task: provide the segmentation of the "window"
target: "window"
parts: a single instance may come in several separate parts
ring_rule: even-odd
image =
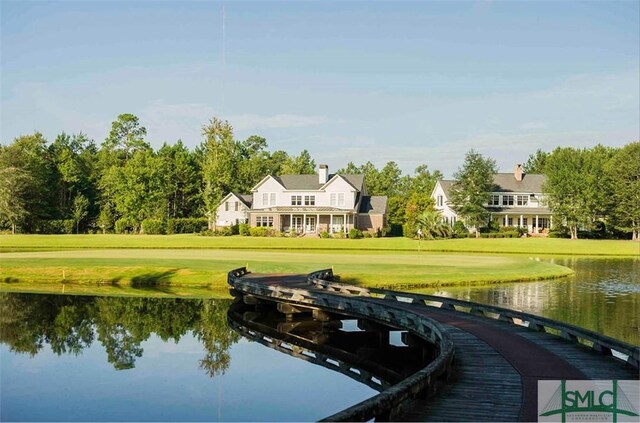
[[[315,195],[306,195],[308,196],[304,196],[304,205],[307,206],[314,206],[315,204]]]
[[[442,195],[438,195],[437,198],[437,206],[442,207],[443,205],[443,197]]]
[[[267,206],[268,204],[269,197],[269,193],[263,193],[262,196],[262,202],[263,206]]]
[[[503,195],[502,200],[502,205],[505,206],[513,206],[514,204],[514,196],[512,195]]]
[[[259,227],[273,227],[273,216],[257,216],[256,219],[256,226]]]
[[[513,226],[513,219],[512,217],[508,217],[507,219],[506,226]]]
[[[528,225],[528,219],[527,217],[523,217],[522,220],[522,225],[523,227],[527,227]]]
[[[295,195],[291,196],[291,205],[294,206],[301,206],[302,204],[302,196],[298,195]]]
[[[230,207],[230,206],[229,202],[225,202],[225,211],[229,211]]]
[[[336,204],[336,193],[331,193],[330,196],[330,204],[331,206],[335,206]]]
[[[344,206],[344,204],[345,198],[344,193],[338,193],[338,206]]]
[[[528,205],[528,195],[518,195],[517,198],[517,205],[520,206],[524,206]]]
[[[240,205],[239,207],[239,202],[235,201],[237,202],[233,202],[234,206],[234,211],[239,211]]]
[[[271,206],[275,206],[276,204],[276,193],[270,193],[270,204]]]
[[[498,195],[490,195],[488,204],[491,206],[499,206],[500,204],[500,196]]]

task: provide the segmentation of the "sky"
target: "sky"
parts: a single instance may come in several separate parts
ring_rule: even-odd
[[[380,167],[392,159],[407,174],[423,163],[451,177],[470,148],[495,159],[501,171],[510,171],[538,149],[549,151],[558,146],[590,147],[599,144],[621,146],[640,139],[640,1],[351,1],[79,1],[0,1],[0,142],[8,144],[17,136],[38,131],[51,141],[61,132],[86,134],[100,145],[119,114],[134,113],[148,130],[147,140],[155,147],[181,140],[192,149],[202,142],[201,127],[213,116],[230,121],[239,140],[254,134],[265,136],[271,150],[282,149],[293,155],[307,148],[317,162],[336,170],[350,161],[360,164],[369,160]]]

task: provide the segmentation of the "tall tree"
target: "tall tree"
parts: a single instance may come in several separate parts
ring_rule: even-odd
[[[79,228],[80,224],[86,217],[88,213],[89,201],[84,195],[78,194],[74,199],[72,210],[72,215],[76,225],[76,233],[79,233]]]
[[[548,204],[556,217],[556,221],[564,223],[569,229],[572,239],[578,239],[578,227],[589,227],[593,221],[596,205],[594,200],[595,196],[594,189],[589,151],[585,149],[565,148],[556,148],[546,160],[545,171],[547,178],[543,188]]]
[[[306,149],[301,152],[299,156],[292,156],[287,159],[283,165],[281,170],[283,174],[313,174],[316,170],[316,166],[315,162],[311,157],[310,153]]]
[[[640,142],[635,142],[629,144],[618,150],[608,162],[605,167],[610,184],[610,189],[608,193],[611,197],[612,201],[612,213],[617,226],[622,229],[631,231],[633,240],[640,241]]]
[[[523,172],[530,174],[545,174],[545,165],[546,161],[550,154],[539,149],[533,154],[529,155],[527,162],[523,166]]]
[[[116,120],[112,122],[112,126],[110,132],[103,145],[104,150],[118,153],[120,159],[128,160],[135,151],[149,149],[149,144],[145,142],[144,138],[147,133],[146,128],[140,125],[138,117],[132,114],[120,114]]]
[[[205,213],[209,220],[209,229],[214,227],[216,208],[226,194],[238,188],[238,167],[240,159],[240,150],[233,137],[233,129],[229,122],[213,117],[207,125],[203,126],[202,132],[205,139],[201,145],[202,153],[202,161],[203,193],[205,209]]]
[[[476,230],[476,238],[479,238],[479,228],[487,222],[489,215],[484,206],[488,201],[489,192],[491,192],[493,184],[493,176],[496,172],[496,164],[494,160],[489,158],[485,158],[479,153],[471,149],[465,156],[464,163],[454,175],[455,181],[451,188],[451,199],[452,207],[468,226],[473,226]]]

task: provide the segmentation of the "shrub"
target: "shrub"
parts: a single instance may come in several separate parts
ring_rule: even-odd
[[[510,231],[508,232],[504,232],[502,235],[506,238],[517,238],[521,236],[519,231]]]
[[[326,231],[322,231],[320,234],[320,238],[327,239],[327,238],[331,238],[331,235]]]
[[[367,231],[363,232],[364,239],[365,238],[372,238],[374,236],[371,232]],[[377,234],[377,232],[374,233]]]
[[[172,219],[167,219],[166,226],[166,233],[171,234],[194,233],[200,233],[208,229],[208,218],[174,218]]]
[[[124,218],[120,218],[122,219],[118,219],[115,223],[115,233],[118,234],[133,233],[135,228],[135,224],[132,220]]]
[[[570,238],[570,236],[569,229],[565,226],[557,225],[559,226],[555,226],[553,230],[549,231],[548,236],[551,238]]]
[[[333,238],[338,239],[343,239],[345,238],[345,234],[342,232],[334,232],[333,237]]]
[[[361,230],[354,228],[353,228],[349,230],[348,237],[350,239],[358,239],[363,238],[363,234]]]
[[[457,220],[454,224],[453,226],[453,230],[454,234],[458,235],[465,234],[469,233],[468,229],[465,226],[462,222],[462,221]]]
[[[70,219],[62,219],[60,220],[47,220],[40,222],[39,227],[39,232],[49,234],[73,234],[75,231],[75,224],[74,220]]]
[[[249,228],[250,236],[255,237],[270,237],[279,236],[279,232],[275,231],[273,228],[265,227],[253,227]]]
[[[164,221],[160,219],[144,219],[141,225],[142,233],[146,234],[151,235],[165,234],[166,230]]]
[[[238,225],[238,229],[239,235],[244,236],[250,236],[250,228],[249,224],[245,223],[243,223]]]

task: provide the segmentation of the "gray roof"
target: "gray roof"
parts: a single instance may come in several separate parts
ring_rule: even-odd
[[[542,186],[546,180],[546,176],[542,174],[523,174],[522,181],[517,181],[515,178],[513,173],[495,173],[493,180],[494,186],[490,192],[511,192],[534,193],[542,193]],[[440,183],[447,197],[450,198],[450,192],[451,186],[456,182],[453,180],[441,180]]]
[[[295,174],[293,175],[288,175],[272,176],[276,180],[288,190],[318,190],[325,184],[320,184],[318,174]],[[362,187],[364,179],[364,175],[360,174],[340,174],[343,178],[357,190],[360,191]],[[336,174],[332,174],[328,176],[328,180],[331,180]]]
[[[234,195],[239,199],[249,208],[251,208],[252,203],[253,199],[253,195],[251,194],[240,194],[236,192],[232,192],[230,193]]]
[[[495,186],[492,192],[517,192],[538,193],[542,193],[542,186],[546,180],[546,176],[542,174],[523,174],[523,177],[521,181],[516,180],[513,173],[496,173],[493,181]]]
[[[360,208],[359,213],[366,214],[385,214],[387,210],[387,196],[363,196]]]

